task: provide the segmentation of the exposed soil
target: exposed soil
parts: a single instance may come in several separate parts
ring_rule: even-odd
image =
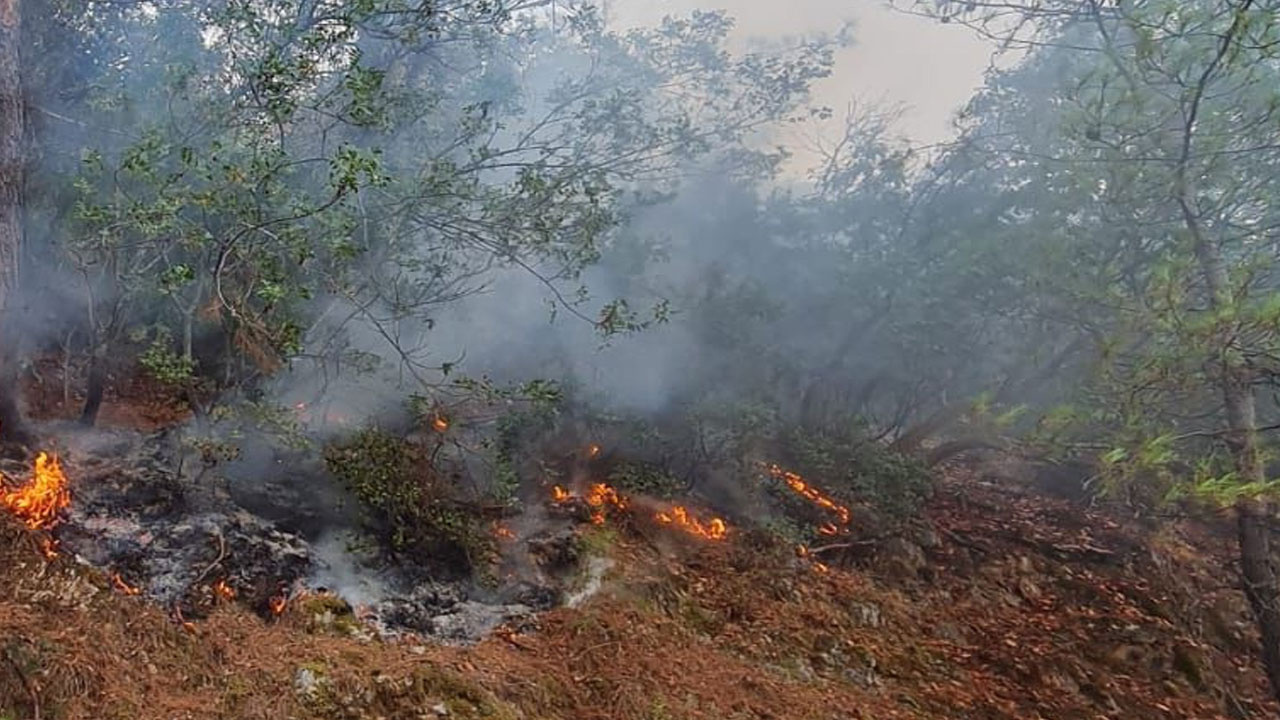
[[[120,367],[113,367],[108,370],[103,401],[96,424],[102,427],[149,431],[172,426],[189,418],[192,413],[177,390],[153,379],[133,364]],[[88,371],[86,358],[76,357],[65,363],[60,353],[33,359],[22,379],[25,410],[28,417],[35,421],[78,420],[83,410]]]

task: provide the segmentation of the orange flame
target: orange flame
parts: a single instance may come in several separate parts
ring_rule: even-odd
[[[210,587],[216,596],[224,601],[230,601],[235,599],[236,595],[235,589],[230,586],[225,579],[220,579]]]
[[[825,574],[829,572],[829,566],[817,560],[813,555],[808,547],[804,545],[798,545],[796,548],[796,555],[803,560],[807,561],[812,569],[819,574]]]
[[[767,469],[772,476],[783,481],[795,492],[818,506],[835,513],[839,517],[840,525],[848,525],[851,519],[851,512],[847,507],[837,503],[831,498],[807,483],[799,474],[785,470],[776,464],[770,464]]]
[[[444,433],[450,426],[448,419],[441,415],[436,415],[431,422],[432,427],[438,432]]]
[[[6,490],[0,481],[0,505],[21,519],[29,529],[51,529],[59,523],[59,513],[70,505],[70,493],[67,480],[56,457],[40,452],[35,459],[33,477],[30,482],[13,490]]]
[[[614,507],[621,510],[628,508],[628,499],[613,488],[604,483],[595,483],[590,486],[588,493],[582,500],[592,509],[590,519],[593,524],[599,525],[605,523],[607,507]],[[552,487],[552,501],[557,504],[564,504],[576,497],[573,493],[561,486],[557,485]]]
[[[690,534],[710,540],[721,540],[725,538],[728,532],[727,523],[719,517],[713,518],[704,524],[696,518],[690,515],[686,508],[682,506],[673,506],[669,512],[660,512],[655,515],[655,519],[664,524],[672,524]]]
[[[622,496],[613,488],[603,483],[593,483],[586,498],[587,504],[593,508],[591,519],[592,523],[598,525],[603,524],[605,520],[606,507],[611,506],[625,510],[628,504],[626,498]]]
[[[268,601],[268,607],[271,613],[275,616],[279,616],[283,614],[287,607],[288,603],[288,599],[284,592],[271,597]]]
[[[112,583],[120,592],[128,596],[136,596],[141,594],[141,589],[130,585],[123,580],[119,573],[112,573]]]
[[[48,560],[52,560],[58,557],[59,542],[56,539],[49,537],[42,539],[40,544],[42,553]]]
[[[515,537],[514,532],[508,527],[499,523],[495,523],[493,532],[498,538],[505,539],[511,539]]]

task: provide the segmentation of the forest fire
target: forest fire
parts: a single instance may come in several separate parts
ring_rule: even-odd
[[[0,504],[20,519],[31,529],[51,529],[59,523],[59,513],[70,505],[70,493],[67,480],[56,457],[42,452],[35,458],[33,477],[30,482],[10,491],[4,487],[3,477],[0,477]]]
[[[604,523],[606,508],[611,506],[620,509],[626,509],[628,504],[626,498],[622,496],[613,488],[603,483],[593,483],[586,498],[587,504],[593,508],[591,519],[592,523],[599,525]]]
[[[836,514],[839,518],[839,526],[847,526],[851,518],[851,512],[848,507],[839,504],[829,497],[806,482],[802,476],[796,473],[788,471],[775,464],[771,464],[767,466],[770,475],[782,481],[797,494],[805,498],[814,504]],[[831,522],[820,527],[819,532],[829,535],[839,534],[840,528]]]
[[[717,517],[703,523],[691,515],[684,506],[674,506],[667,512],[658,512],[654,518],[661,523],[675,526],[692,535],[711,540],[722,540],[727,536],[728,530],[727,522]]]
[[[608,507],[612,507],[622,510],[628,508],[628,500],[615,489],[604,483],[593,483],[590,487],[587,494],[582,499],[591,509],[590,519],[593,524],[600,525],[605,522]],[[562,486],[557,485],[552,487],[552,502],[558,505],[563,505],[579,497]]]

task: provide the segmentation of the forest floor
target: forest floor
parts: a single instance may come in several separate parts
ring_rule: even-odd
[[[660,720],[666,718],[812,719],[971,718],[1019,720],[1276,717],[1256,657],[1256,639],[1236,578],[1229,525],[1178,521],[1154,529],[1110,507],[1091,508],[1037,491],[1015,477],[999,479],[970,462],[947,469],[921,520],[905,535],[883,543],[854,563],[822,573],[764,535],[736,533],[723,542],[655,543],[641,531],[622,525],[586,530],[585,541],[605,572],[600,590],[580,605],[544,613],[533,630],[499,631],[473,647],[445,647],[410,638],[376,640],[323,596],[303,597],[272,621],[228,601],[207,619],[185,627],[145,600],[122,593],[107,577],[64,556],[47,561],[35,536],[10,518],[0,518],[0,718],[54,720],[556,718]]]

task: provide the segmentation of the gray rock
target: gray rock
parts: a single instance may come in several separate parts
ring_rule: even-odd
[[[882,624],[881,610],[878,606],[870,603],[858,602],[849,603],[848,609],[848,613],[857,627],[879,628]]]
[[[299,668],[296,672],[294,678],[294,688],[298,695],[309,700],[314,700],[319,694],[324,680],[312,670],[307,668]]]

